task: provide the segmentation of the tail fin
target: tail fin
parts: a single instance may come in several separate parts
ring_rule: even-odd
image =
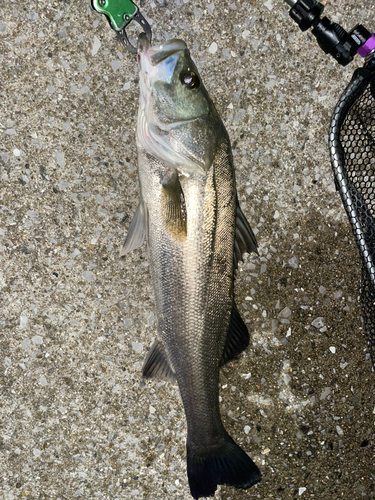
[[[224,443],[204,450],[194,450],[187,441],[187,470],[190,489],[194,500],[203,497],[213,496],[218,484],[224,484],[238,488],[245,489],[249,488],[261,480],[261,474],[259,469],[251,459],[233,440],[226,432]]]

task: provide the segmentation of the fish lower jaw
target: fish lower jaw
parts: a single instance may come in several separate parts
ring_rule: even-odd
[[[148,102],[149,101],[151,94],[151,85],[149,80],[150,79],[140,78],[140,90],[139,105],[144,107],[147,101]]]

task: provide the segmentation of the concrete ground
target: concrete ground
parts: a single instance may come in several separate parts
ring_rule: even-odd
[[[178,388],[161,382],[140,383],[141,364],[155,334],[154,302],[145,247],[120,260],[119,252],[138,202],[135,132],[138,92],[136,57],[121,49],[103,17],[91,10],[88,1],[12,0],[0,3],[0,303],[0,497],[4,499],[189,499],[185,452],[186,425]],[[236,299],[252,335],[248,351],[221,371],[221,409],[226,428],[260,466],[264,480],[248,492],[222,486],[215,496],[220,499],[375,499],[374,419],[375,407],[374,379],[364,337],[359,300],[360,259],[334,185],[327,149],[327,133],[331,112],[360,58],[344,70],[320,50],[311,34],[302,34],[287,14],[287,5],[280,0],[218,1],[164,0],[143,2],[142,11],[152,24],[155,42],[172,36],[185,39],[232,138],[240,203],[257,235],[261,257],[248,256],[237,272]],[[373,0],[329,0],[324,13],[348,29],[359,23],[375,30]]]

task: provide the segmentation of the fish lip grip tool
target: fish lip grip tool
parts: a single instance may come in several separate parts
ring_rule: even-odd
[[[147,21],[140,12],[138,6],[130,0],[92,0],[92,6],[95,11],[106,16],[112,29],[116,32],[117,39],[123,44],[126,49],[132,53],[137,53],[137,48],[131,44],[126,32],[126,28],[133,20],[141,26],[149,41],[151,42],[152,35],[151,28]]]

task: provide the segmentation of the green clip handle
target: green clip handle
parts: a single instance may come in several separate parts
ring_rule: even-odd
[[[130,0],[92,0],[92,4],[94,9],[98,12],[106,15],[108,18],[112,27],[116,31],[120,31],[128,25],[131,20],[135,17],[138,11],[138,7]]]

